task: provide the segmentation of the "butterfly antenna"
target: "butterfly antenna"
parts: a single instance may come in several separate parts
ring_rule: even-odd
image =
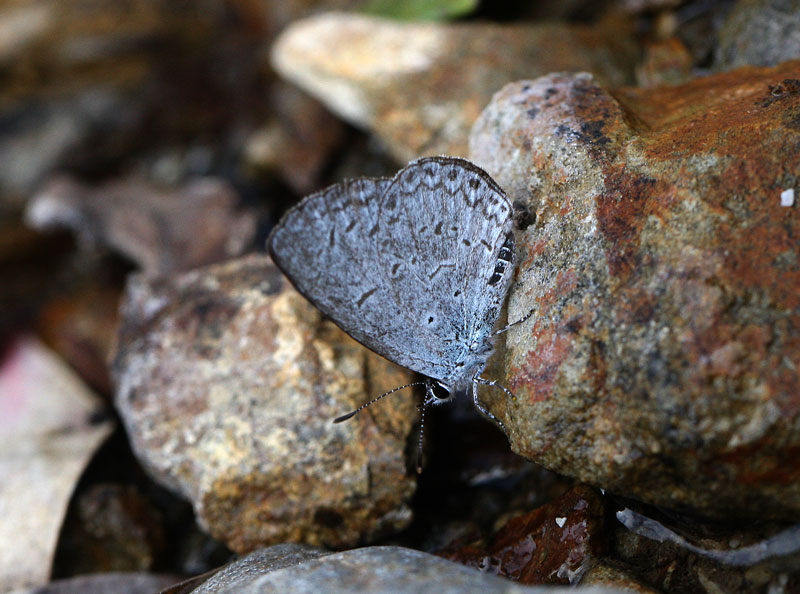
[[[426,382],[414,382],[397,387],[384,393],[369,401],[363,404],[354,410],[333,420],[333,423],[340,423],[349,419],[367,407],[375,403],[385,397],[393,393],[409,387],[420,385],[426,385]]]
[[[495,336],[506,332],[513,327],[526,321],[532,316],[535,311],[535,308],[533,308],[524,316],[518,320],[508,324],[502,328],[497,330],[492,334]]]

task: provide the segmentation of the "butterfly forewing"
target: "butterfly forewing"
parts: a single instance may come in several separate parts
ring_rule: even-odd
[[[512,209],[504,194],[487,174],[467,161],[443,156],[416,160],[391,179],[357,180],[333,186],[307,198],[288,213],[270,236],[268,245],[273,258],[300,291],[339,326],[364,345],[400,365],[436,379],[450,379],[457,375],[469,346],[476,338],[487,341],[508,288],[511,270],[504,271],[499,282],[491,282],[502,247],[511,233]]]

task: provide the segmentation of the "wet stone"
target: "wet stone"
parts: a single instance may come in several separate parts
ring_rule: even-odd
[[[471,157],[535,215],[535,223],[518,235],[520,267],[509,298],[509,319],[518,319],[533,308],[534,316],[506,335],[505,381],[517,400],[494,398],[493,412],[507,425],[513,450],[549,468],[602,488],[662,506],[718,517],[732,515],[800,519],[800,398],[800,260],[796,257],[800,224],[796,209],[780,207],[780,193],[797,186],[800,167],[800,95],[792,82],[800,68],[798,61],[772,68],[739,70],[661,89],[605,89],[587,74],[559,74],[510,84],[500,91],[475,125],[471,139]]]
[[[363,348],[330,323],[322,320],[318,311],[293,290],[267,256],[254,255],[160,280],[136,274],[129,283],[122,309],[122,321],[112,367],[117,387],[116,402],[136,454],[156,480],[189,498],[203,528],[236,551],[245,552],[266,544],[289,541],[336,547],[351,545],[403,529],[412,518],[408,503],[416,483],[406,470],[405,441],[417,417],[412,394],[401,393],[346,423],[334,425],[331,420],[385,390],[409,382],[409,374]]]

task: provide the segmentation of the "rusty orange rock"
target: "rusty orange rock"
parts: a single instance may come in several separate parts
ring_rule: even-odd
[[[800,185],[800,61],[771,68],[745,68],[673,87],[605,89],[587,75],[558,74],[511,84],[498,92],[473,129],[470,154],[520,203],[536,214],[536,222],[521,234],[520,270],[510,298],[510,320],[534,308],[532,321],[508,332],[506,361],[507,382],[518,398],[515,403],[497,398],[494,410],[504,418],[514,450],[552,469],[605,488],[656,504],[717,516],[734,513],[792,519],[800,518],[800,429],[800,210],[781,206],[781,192]]]

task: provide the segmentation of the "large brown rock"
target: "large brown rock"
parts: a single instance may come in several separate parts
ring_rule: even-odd
[[[508,332],[505,361],[508,386],[517,394],[515,402],[496,397],[493,409],[507,426],[514,450],[558,472],[659,505],[719,516],[732,514],[800,518],[800,259],[800,218],[798,208],[781,206],[781,192],[798,186],[800,167],[800,86],[798,61],[767,69],[747,68],[669,88],[606,90],[589,75],[556,74],[508,85],[498,92],[473,129],[470,154],[517,200],[535,213],[535,222],[519,235],[520,268],[510,296],[509,319],[514,320],[534,308],[533,318]]]
[[[191,499],[201,525],[236,551],[248,551],[262,545],[290,541],[343,547],[406,527],[412,516],[407,504],[416,484],[407,472],[404,450],[407,436],[417,416],[411,393],[397,394],[344,424],[333,425],[332,419],[385,390],[408,382],[409,374],[363,348],[328,321],[293,289],[267,256],[254,255],[161,280],[139,274],[131,278],[122,310],[122,323],[112,369],[117,383],[116,402],[135,451],[154,478]]]
[[[272,51],[272,64],[281,75],[302,87],[350,122],[376,132],[399,161],[405,162],[421,155],[445,154],[467,156],[469,129],[496,89],[511,81],[559,70],[591,70],[608,83],[621,84],[632,81],[636,49],[627,26],[619,23],[603,27],[578,26],[553,23],[545,24],[500,25],[487,23],[411,23],[344,13],[330,13],[315,16],[293,23],[277,40]]]

